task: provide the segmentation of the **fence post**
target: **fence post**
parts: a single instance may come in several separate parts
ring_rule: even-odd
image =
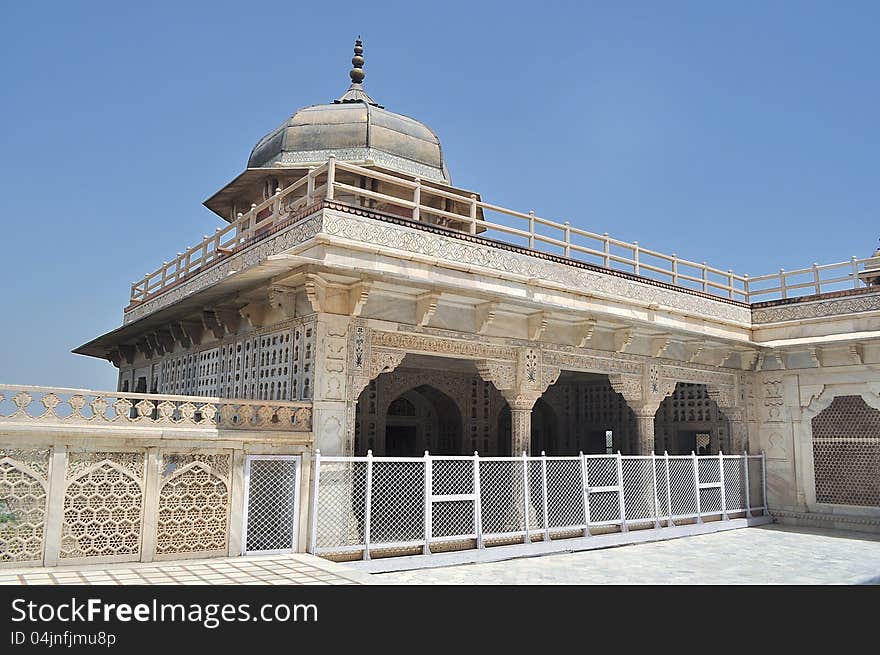
[[[548,504],[547,464],[547,460],[545,451],[541,451],[542,475],[542,505],[543,515],[544,541],[547,544],[550,540],[549,525]]]
[[[732,269],[728,269],[728,276],[729,298],[734,300],[734,288],[733,286],[734,282],[733,277],[733,273]]]
[[[431,554],[430,549],[430,543],[432,528],[432,505],[431,501],[432,485],[432,461],[428,451],[426,450],[424,456],[425,467],[424,478],[425,482],[424,491],[424,536],[425,542],[423,548],[423,554],[427,555]]]
[[[314,176],[315,167],[310,167],[307,175],[306,196],[306,204],[307,206],[311,204],[313,199],[315,187],[315,174]]]
[[[639,254],[640,251],[638,241],[634,241],[632,249],[633,254],[634,274],[636,275],[640,275],[640,271]]]
[[[744,302],[749,303],[750,301],[750,286],[748,273],[743,275],[744,281],[743,279],[744,297]]]
[[[529,230],[528,247],[533,250],[535,246],[535,214],[534,210],[529,210]]]
[[[855,289],[859,288],[858,265],[857,256],[852,256],[851,260],[853,283]]]
[[[678,273],[678,259],[676,253],[672,253],[671,257],[672,259],[671,263],[672,279],[672,284],[677,285],[679,284]]]
[[[317,526],[318,516],[317,510],[318,506],[319,482],[321,463],[321,459],[320,450],[316,450],[313,459],[312,493],[310,515],[310,526],[309,551],[313,555],[317,554],[316,551]]]
[[[746,516],[747,518],[751,517],[750,492],[749,472],[748,457],[748,451],[746,450],[743,457],[744,467],[745,494]]]
[[[604,240],[603,244],[604,260],[604,268],[611,268],[610,253],[610,244],[609,235],[607,232],[603,234]]]
[[[723,451],[719,449],[719,478],[721,486],[720,488],[721,494],[721,502],[722,520],[729,520],[726,505],[726,489],[725,484]]]
[[[564,255],[566,258],[570,257],[571,235],[570,221],[565,221],[564,224]]]
[[[530,544],[531,542],[530,534],[529,515],[530,497],[528,475],[528,461],[526,452],[522,451],[522,458],[523,486],[524,518],[524,527],[525,531],[524,544]]]
[[[624,492],[624,486],[622,468],[622,456],[619,449],[616,458],[616,464],[617,478],[619,490],[618,492],[619,500],[619,511],[621,523],[621,532],[628,532],[628,527],[626,522]]]
[[[812,266],[813,271],[814,285],[814,290],[816,294],[822,293],[821,292],[820,275],[818,267],[818,264],[814,262]]]
[[[785,273],[784,269],[780,269],[779,274],[780,285],[781,299],[787,299],[787,293],[785,277]]]
[[[695,485],[696,512],[697,516],[697,523],[703,523],[701,507],[701,497],[699,483],[698,459],[694,451],[692,451],[693,472]]]
[[[413,191],[413,200],[414,206],[412,212],[412,221],[420,221],[421,188],[421,180],[416,177],[414,181],[416,185]]]
[[[707,293],[708,289],[708,277],[707,262],[703,261],[701,269],[702,275],[702,291]]]
[[[672,519],[672,504],[671,489],[670,472],[668,451],[664,450],[666,487],[667,495],[667,527],[674,527],[674,523]]]
[[[653,451],[651,454],[651,464],[653,480],[653,500],[654,506],[655,526],[656,530],[660,528],[659,511],[659,501],[657,491],[656,457],[656,455]]]
[[[477,220],[477,199],[476,194],[470,194],[470,218],[471,220],[470,224],[469,229],[470,234],[476,234],[477,232],[476,226]]]
[[[480,475],[479,457],[476,450],[473,457],[473,486],[475,498],[474,503],[474,520],[476,539],[476,544],[478,549],[484,548],[483,539],[481,496]]]
[[[367,452],[366,471],[364,525],[364,549],[363,560],[370,560],[371,524],[372,486],[372,478],[373,458],[372,451],[370,448]]]
[[[762,486],[763,508],[763,516],[767,516],[769,514],[768,507],[767,491],[766,478],[766,453],[762,450],[761,456],[762,466]]]
[[[582,486],[582,492],[584,516],[584,537],[589,537],[591,534],[589,529],[590,519],[589,492],[589,473],[586,458],[582,451],[580,451],[581,474]]]
[[[336,159],[334,155],[331,155],[328,160],[327,175],[327,181],[325,195],[326,200],[334,200],[334,194],[335,172]]]

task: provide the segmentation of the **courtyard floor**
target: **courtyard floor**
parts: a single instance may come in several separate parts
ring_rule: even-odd
[[[880,584],[880,536],[768,525],[669,540],[581,552],[381,574],[367,574],[348,565],[330,562],[307,554],[278,555],[136,563],[66,566],[50,568],[0,569],[0,584],[12,585],[91,584],[183,584],[206,585],[223,584],[312,585],[347,584],[709,584]]]
[[[665,584],[880,584],[880,536],[773,525],[766,525],[670,540],[604,549],[450,567],[378,574],[373,574],[374,584],[644,584],[660,585]]]

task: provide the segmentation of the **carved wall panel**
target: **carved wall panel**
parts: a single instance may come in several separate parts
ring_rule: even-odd
[[[229,531],[229,499],[231,454],[181,454],[165,453],[162,458],[162,480],[159,494],[156,548],[157,555],[193,553],[218,553],[226,551]]]
[[[44,533],[47,509],[47,478],[49,454],[49,449],[28,450],[24,449],[0,449],[0,562],[36,562],[42,559]]]
[[[816,500],[820,503],[880,507],[880,421],[880,411],[868,405],[861,396],[836,396],[829,406],[812,418],[812,442],[815,473]]]
[[[90,558],[127,556],[135,560],[140,552],[140,541],[143,512],[145,457],[143,452],[70,452],[68,462],[60,554],[61,558]]]

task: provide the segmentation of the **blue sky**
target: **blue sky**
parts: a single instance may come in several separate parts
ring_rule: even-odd
[[[129,284],[220,224],[200,203],[240,172],[254,143],[299,107],[329,101],[345,92],[353,38],[361,33],[366,46],[366,89],[386,108],[422,119],[440,135],[455,184],[479,191],[486,200],[551,217],[662,251],[755,275],[870,254],[880,235],[878,33],[880,2],[790,2],[465,3],[119,2],[2,3],[0,20],[5,29],[0,45],[0,138],[3,310],[0,322],[0,382],[113,389],[116,371],[109,363],[70,354],[70,349],[120,324]]]

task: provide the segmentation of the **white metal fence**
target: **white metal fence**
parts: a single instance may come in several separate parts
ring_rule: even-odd
[[[467,456],[381,457],[325,457],[317,453],[314,462],[309,552],[324,556],[360,553],[365,560],[378,551],[384,555],[430,553],[431,549],[470,548],[592,535],[590,529],[616,525],[623,532],[634,526],[670,527],[679,522],[702,522],[704,518],[727,520],[732,515],[766,515],[766,484],[764,455],[670,456],[581,455],[570,457],[491,457]]]

